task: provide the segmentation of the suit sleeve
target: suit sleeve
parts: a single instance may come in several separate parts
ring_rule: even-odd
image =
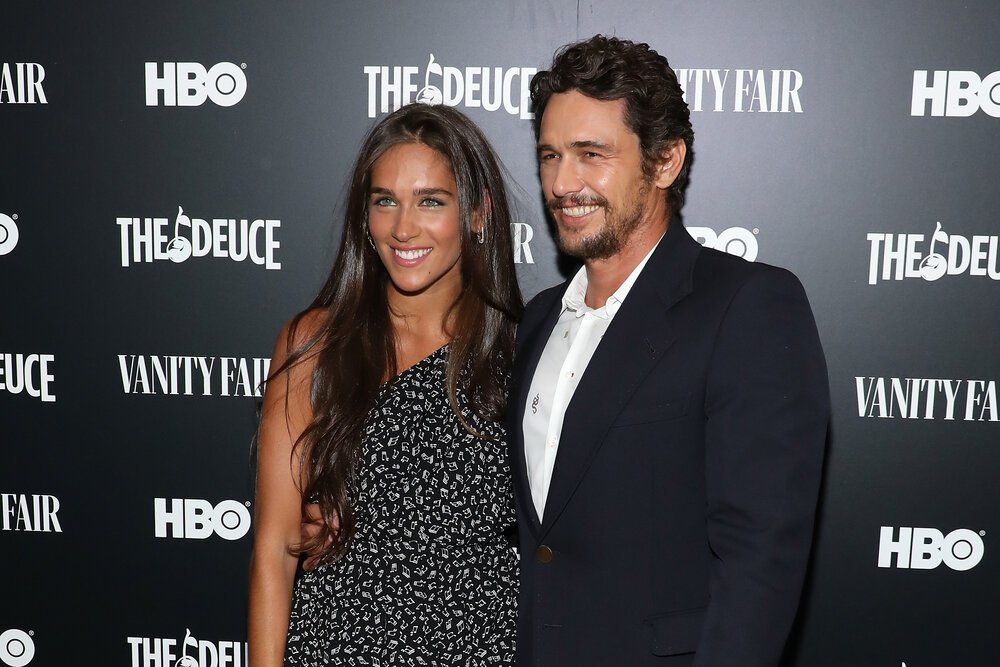
[[[778,665],[798,605],[810,550],[829,416],[829,393],[826,366],[812,313],[800,282],[788,271],[758,265],[731,301],[717,333],[709,370],[706,397],[706,453],[707,515],[709,544],[714,556],[710,584],[710,600],[695,664],[701,667]]]

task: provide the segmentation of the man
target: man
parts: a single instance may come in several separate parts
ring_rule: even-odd
[[[550,70],[539,72],[531,83],[541,183],[562,250],[585,263],[572,280],[539,294],[528,306],[519,329],[508,414],[521,549],[518,664],[528,666],[635,665],[775,665],[779,660],[798,605],[811,542],[829,411],[825,363],[808,301],[797,279],[786,271],[703,248],[688,235],[679,218],[694,135],[682,91],[666,60],[646,45],[598,36],[558,51]]]

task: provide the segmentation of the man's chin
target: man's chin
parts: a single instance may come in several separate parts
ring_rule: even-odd
[[[573,247],[567,247],[566,245],[559,243],[561,244],[557,244],[560,252],[565,255],[571,257],[581,260],[585,260],[588,259],[582,251],[583,250]]]
[[[587,259],[584,255],[587,238],[583,236],[576,231],[567,231],[560,226],[557,229],[556,243],[561,253],[581,259]]]
[[[557,246],[562,253],[584,261],[607,259],[617,254],[622,249],[622,244],[615,239],[604,235],[587,237],[575,236],[571,237],[560,233],[557,240]]]

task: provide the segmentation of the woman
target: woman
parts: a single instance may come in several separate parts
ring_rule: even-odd
[[[251,667],[286,665],[477,665],[512,663],[515,631],[517,565],[508,537],[514,521],[506,443],[501,423],[515,324],[523,310],[513,265],[509,212],[502,174],[489,143],[473,123],[453,108],[415,104],[387,116],[367,136],[354,167],[339,254],[329,278],[310,308],[291,320],[279,336],[272,360],[275,369],[266,388],[260,431],[255,540],[251,566],[249,633]],[[319,532],[301,544],[300,523],[306,500],[316,501],[323,518]],[[293,583],[299,553],[320,564]]]

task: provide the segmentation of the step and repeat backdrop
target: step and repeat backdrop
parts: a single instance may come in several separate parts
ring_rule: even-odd
[[[537,183],[527,84],[559,45],[600,32],[649,43],[669,58],[685,88],[696,133],[694,166],[683,221],[702,244],[796,271],[810,295],[828,358],[834,410],[814,558],[802,609],[787,655],[788,666],[998,665],[1000,651],[992,639],[1000,617],[1000,404],[996,390],[1000,374],[1000,8],[993,0],[796,2],[629,0],[612,3],[567,1],[255,2],[21,3],[4,7],[0,55],[0,667],[100,664],[140,667],[246,667],[246,582],[254,506],[252,437],[274,337],[285,320],[307,305],[334,260],[347,172],[364,132],[383,114],[419,97],[461,108],[487,131],[509,171],[518,276],[526,298],[561,280],[573,267],[554,250]]]

